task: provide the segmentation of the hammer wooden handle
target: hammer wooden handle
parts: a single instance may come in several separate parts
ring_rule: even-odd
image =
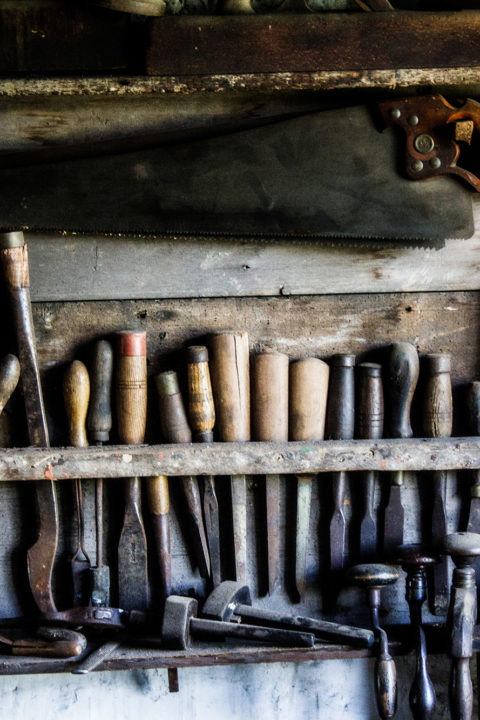
[[[75,447],[86,447],[88,443],[85,424],[88,410],[90,391],[90,386],[89,375],[86,367],[80,360],[74,360],[68,367],[65,372],[63,378],[63,392],[64,402],[68,420],[69,436],[69,443]]]

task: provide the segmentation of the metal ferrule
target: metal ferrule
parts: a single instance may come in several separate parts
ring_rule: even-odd
[[[468,589],[476,587],[475,578],[475,570],[471,567],[466,567],[464,568],[455,568],[453,572],[452,585],[457,588],[462,589]]]

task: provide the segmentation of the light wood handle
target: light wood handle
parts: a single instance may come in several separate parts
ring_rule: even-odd
[[[252,433],[253,439],[261,441],[288,441],[288,394],[289,360],[286,354],[271,351],[254,356],[252,384]]]
[[[68,420],[69,434],[69,443],[76,447],[86,447],[88,443],[85,424],[87,415],[90,392],[90,384],[88,372],[86,367],[80,360],[75,360],[68,367],[63,376],[63,396]]]
[[[146,332],[118,332],[117,368],[116,375],[116,393],[117,419],[119,442],[126,444],[141,444],[144,439],[146,420],[147,394]]]
[[[150,511],[154,515],[167,515],[169,512],[169,495],[168,480],[166,476],[155,476],[147,478],[147,493]]]
[[[451,368],[451,356],[446,354],[428,354],[424,360],[428,374],[425,388],[423,412],[423,430],[426,437],[447,437],[451,435],[452,429],[452,392],[450,372]]]
[[[215,411],[208,359],[209,361],[208,350],[205,346],[191,346],[187,350],[188,396],[189,394],[188,410],[191,426],[198,441],[208,442],[213,440],[213,429],[215,422]]]
[[[329,366],[320,359],[310,358],[302,360],[298,360],[290,365],[289,416],[289,439],[298,441],[305,440],[320,440],[324,439],[329,372]]]
[[[218,433],[222,441],[231,442],[241,442],[250,440],[250,389],[248,333],[223,333],[212,336],[210,346],[212,382],[216,413]]]

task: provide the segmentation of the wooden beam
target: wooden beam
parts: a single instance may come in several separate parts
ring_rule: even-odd
[[[0,477],[2,481],[33,480],[51,479],[60,481],[75,478],[118,478],[134,476],[145,477],[159,475],[175,476],[212,474],[220,476],[243,474],[295,474],[300,473],[374,470],[390,472],[398,470],[413,471],[452,469],[472,469],[480,467],[480,440],[476,438],[444,438],[438,439],[331,441],[314,442],[264,443],[260,442],[132,446],[113,446],[81,448],[50,448],[0,449]]]

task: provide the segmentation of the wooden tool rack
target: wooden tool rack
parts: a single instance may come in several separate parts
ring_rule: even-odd
[[[460,405],[462,384],[479,376],[480,296],[478,292],[479,231],[468,241],[447,240],[442,250],[319,243],[190,237],[93,236],[70,234],[26,234],[30,252],[32,300],[45,397],[52,428],[52,449],[13,448],[0,451],[3,534],[10,539],[0,564],[2,616],[34,613],[26,577],[25,552],[36,536],[30,480],[57,480],[61,507],[62,537],[56,576],[58,606],[68,607],[67,563],[70,556],[71,478],[83,477],[87,510],[93,496],[91,478],[108,477],[110,564],[114,563],[114,540],[121,517],[123,476],[169,476],[175,512],[173,532],[173,588],[178,592],[204,594],[202,579],[192,570],[174,478],[183,474],[249,474],[249,540],[253,547],[249,579],[259,603],[296,612],[321,613],[322,541],[318,528],[328,514],[328,478],[314,483],[309,588],[303,605],[292,604],[288,589],[277,598],[264,597],[264,565],[257,507],[264,473],[351,471],[349,507],[355,509],[358,471],[372,469],[382,472],[446,469],[466,471],[480,466],[480,441],[462,436]],[[60,393],[63,366],[76,357],[84,359],[92,341],[126,328],[147,330],[149,375],[170,367],[185,367],[183,348],[217,330],[238,329],[249,331],[252,353],[270,347],[288,353],[292,359],[312,354],[327,359],[336,352],[352,352],[363,358],[382,359],[383,349],[393,341],[412,341],[420,352],[452,353],[456,417],[454,438],[307,443],[266,443],[160,446],[153,402],[149,406],[148,446],[66,449]],[[407,93],[410,88],[476,95],[480,66],[480,15],[474,11],[462,13],[395,13],[388,17],[390,32],[410,38],[401,48],[382,39],[386,20],[372,13],[361,22],[372,21],[379,52],[358,43],[343,62],[337,62],[345,47],[345,37],[336,35],[340,22],[351,33],[349,15],[329,16],[312,22],[312,16],[219,18],[164,18],[152,23],[146,67],[158,76],[123,74],[85,77],[10,77],[0,80],[0,100],[79,97],[87,105],[94,98],[127,99],[201,93],[317,93],[322,96],[347,92],[360,103],[373,96]],[[143,650],[121,646],[102,666],[102,670],[257,662],[295,661],[368,656],[372,652],[322,644],[310,650],[194,645],[190,651]],[[266,24],[271,37],[261,58],[246,54],[248,43],[239,46],[225,65],[226,52],[215,57],[196,45],[199,28],[216,39],[231,24],[240,39],[250,21],[258,42]],[[418,540],[422,522],[419,506],[429,479],[424,475],[406,477],[405,504],[408,510],[406,541]],[[0,673],[69,672],[74,663],[52,660],[1,658]],[[460,473],[449,489],[449,523],[456,530],[468,499],[469,478]],[[386,594],[384,623],[396,625],[409,622],[402,586]],[[337,619],[368,625],[366,612],[359,610],[359,593],[342,595]],[[292,495],[285,478],[282,512],[285,524],[282,545],[288,567],[292,534],[287,510]],[[445,22],[458,33],[457,57],[445,37]],[[445,651],[437,637],[440,631],[432,626],[430,634],[432,651]],[[175,63],[166,47],[159,56],[155,36],[175,47]],[[393,653],[412,652],[410,642],[393,640]],[[385,482],[380,481],[376,500],[383,503]],[[21,417],[21,399],[12,404],[13,415]],[[309,28],[307,39],[295,45],[305,27]],[[332,54],[319,53],[324,38]],[[475,203],[477,223],[480,227],[480,203]],[[13,350],[7,337],[4,351]]]

